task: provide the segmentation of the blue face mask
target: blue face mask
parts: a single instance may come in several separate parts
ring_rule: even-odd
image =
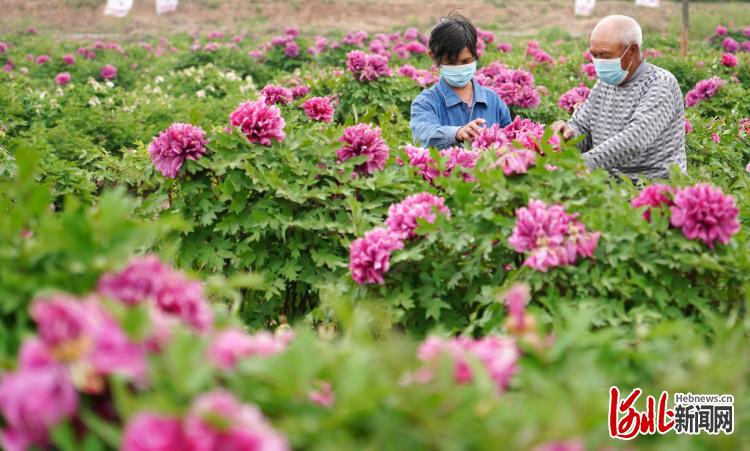
[[[593,58],[593,60],[598,77],[605,83],[616,86],[620,84],[628,76],[628,71],[622,69],[621,64],[622,57],[618,58],[604,59]],[[628,46],[623,55],[629,50],[630,46]]]
[[[476,70],[477,62],[475,61],[471,63],[463,65],[440,65],[440,75],[449,85],[458,88],[466,86],[474,77]]]

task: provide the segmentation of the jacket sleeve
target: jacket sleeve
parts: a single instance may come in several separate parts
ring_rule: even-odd
[[[499,123],[501,127],[505,127],[509,125],[512,121],[511,114],[509,108],[505,102],[499,99]]]
[[[568,126],[573,130],[575,137],[584,136],[583,140],[577,145],[582,152],[587,152],[592,149],[591,126],[591,117],[595,108],[595,87],[588,99],[583,104],[576,108],[571,119],[568,123]]]
[[[453,146],[457,143],[456,136],[459,126],[441,125],[437,112],[434,106],[425,95],[420,95],[412,102],[410,125],[414,141],[419,145],[426,147],[435,147],[441,149]]]

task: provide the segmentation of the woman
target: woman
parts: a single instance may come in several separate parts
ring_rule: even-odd
[[[412,103],[410,126],[414,140],[420,145],[442,149],[466,142],[471,142],[480,132],[482,127],[497,124],[504,127],[511,123],[510,111],[507,106],[493,91],[478,84],[474,78],[478,57],[476,28],[465,18],[456,14],[441,19],[431,32],[429,44],[429,54],[440,70],[440,79],[437,84],[422,92]]]

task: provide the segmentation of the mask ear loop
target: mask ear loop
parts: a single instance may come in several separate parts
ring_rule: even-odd
[[[632,45],[632,44],[628,46],[620,58],[621,59],[626,55]],[[628,67],[629,68],[624,69],[625,71],[629,73],[630,68],[632,65],[632,58],[631,61]]]

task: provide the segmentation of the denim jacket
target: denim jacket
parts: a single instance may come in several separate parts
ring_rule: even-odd
[[[472,80],[474,88],[473,106],[466,105],[447,83],[441,78],[438,83],[420,93],[412,103],[410,126],[415,143],[422,146],[442,149],[456,145],[456,133],[460,127],[477,118],[483,118],[486,122],[485,126],[489,127],[497,123],[504,127],[511,123],[511,118],[509,108],[498,96],[495,92],[477,83],[476,79]]]

